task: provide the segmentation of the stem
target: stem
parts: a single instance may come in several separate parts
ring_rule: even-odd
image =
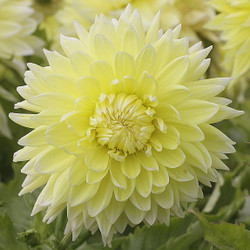
[[[81,241],[84,242],[91,236],[91,232],[89,230],[87,231],[82,235],[84,236],[81,236]]]
[[[63,238],[58,247],[58,250],[64,250],[68,248],[66,247],[70,244],[71,240],[71,232],[68,232]]]

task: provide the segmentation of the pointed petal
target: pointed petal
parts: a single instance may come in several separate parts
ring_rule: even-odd
[[[183,164],[186,158],[184,152],[178,147],[177,149],[173,150],[163,149],[162,152],[154,152],[155,159],[161,164],[166,167],[169,168],[176,168]]]
[[[102,147],[95,147],[87,151],[87,152],[85,156],[85,162],[88,168],[93,171],[96,172],[100,172],[104,171],[107,167],[109,162],[109,156],[108,151],[106,148]]]
[[[136,180],[136,185],[135,187],[138,193],[143,197],[148,197],[150,195],[152,188],[152,172],[148,172],[148,171],[142,169],[139,175]]]
[[[129,179],[133,179],[137,177],[139,174],[141,169],[141,165],[137,157],[133,154],[132,155],[128,155],[122,163],[122,170],[123,174],[127,176]]]
[[[74,207],[84,203],[88,201],[93,197],[95,196],[99,188],[101,182],[93,184],[88,184],[85,182],[84,182],[79,185],[75,186],[71,188],[69,202],[70,202],[70,206]]]
[[[122,189],[126,189],[127,187],[127,179],[125,175],[123,173],[121,167],[122,166],[121,162],[115,161],[117,160],[110,159],[110,176],[113,184],[119,188]]]
[[[145,152],[142,150],[138,152],[137,151],[136,155],[138,158],[141,164],[145,169],[145,170],[152,171],[157,171],[159,168],[158,164],[154,157],[152,156],[147,156]]]
[[[102,180],[98,191],[95,195],[87,204],[87,208],[88,212],[91,217],[94,217],[101,213],[109,204],[111,200],[113,193],[113,186],[110,180],[109,176],[106,177],[106,178]]]
[[[70,185],[75,186],[80,184],[84,182],[85,181],[88,168],[87,167],[85,164],[84,159],[77,159],[72,165],[69,170],[68,173],[68,181]]]
[[[174,196],[173,191],[170,184],[168,184],[168,185],[165,190],[165,191],[159,194],[154,194],[152,197],[155,202],[160,206],[165,209],[168,209],[172,207],[174,203]]]

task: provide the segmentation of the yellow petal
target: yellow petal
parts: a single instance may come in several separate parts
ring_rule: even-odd
[[[91,63],[93,62],[93,58],[88,54],[81,51],[76,51],[72,53],[70,57],[71,62],[78,76],[80,77],[84,76],[89,75],[89,71]]]
[[[169,125],[167,129],[167,132],[165,133],[159,132],[161,131],[156,131],[155,134],[156,138],[157,138],[164,148],[172,150],[176,149],[180,143],[180,134],[178,130],[173,126]]]
[[[98,191],[95,195],[87,204],[87,209],[90,216],[93,217],[97,216],[101,212],[108,206],[112,197],[113,193],[113,186],[108,175],[106,178],[102,180]]]
[[[70,206],[74,206],[73,207],[84,203],[88,201],[94,196],[95,196],[99,188],[101,182],[93,184],[88,184],[85,182],[84,182],[79,185],[75,186],[71,188],[69,202],[70,200]]]
[[[57,147],[61,147],[67,150],[69,145],[72,143],[75,145],[73,153],[79,153],[82,151],[77,147],[77,143],[80,138],[77,134],[70,129],[69,129],[66,121],[62,121],[64,122],[55,123],[48,127],[47,131],[46,132],[46,137],[49,143]],[[63,132],[63,137],[62,135]]]
[[[159,165],[159,171],[153,172],[153,185],[160,187],[165,187],[169,182],[169,175],[166,169],[166,167]]]
[[[190,71],[192,71],[196,69],[202,62],[205,59],[212,49],[212,46],[210,46],[202,50],[200,50],[190,55]]]
[[[228,171],[230,170],[228,166],[224,163],[222,162],[220,158],[215,155],[216,154],[211,153],[212,160],[212,164],[213,168],[221,170],[225,170]]]
[[[90,67],[90,72],[92,76],[97,78],[99,81],[101,85],[101,89],[102,91],[107,89],[109,86],[112,80],[115,79],[111,65],[105,61],[96,61],[92,63]]]
[[[219,109],[218,105],[215,104],[210,102],[199,100],[189,100],[182,104],[177,106],[178,109],[180,114],[181,118],[185,121],[192,123],[200,124],[201,123],[206,122],[211,118],[217,113]]]
[[[63,50],[68,57],[77,50],[78,51],[86,51],[86,46],[84,46],[84,42],[83,44],[79,39],[72,37],[68,37],[61,34],[60,37],[60,43],[62,47]]]
[[[120,32],[122,33],[121,35],[122,39],[121,44],[121,50],[125,51],[134,56],[139,52],[141,43],[140,40],[139,34],[137,32],[135,28],[136,27],[131,24],[127,26],[127,29],[124,35],[124,30]]]
[[[36,177],[32,177],[33,180],[21,190],[18,195],[19,195],[19,196],[33,191],[46,183],[47,183],[49,177],[47,176],[40,176]]]
[[[107,175],[108,171],[108,169],[104,170],[106,171],[100,172],[94,172],[90,170],[87,171],[86,177],[86,181],[88,184],[92,184],[96,183],[100,181]]]
[[[144,47],[137,56],[136,59],[136,69],[137,67],[136,75],[137,79],[140,79],[141,74],[145,71],[149,73],[150,75],[153,71],[155,66],[156,53],[153,47],[149,44]]]
[[[205,172],[207,172],[207,170],[209,167],[209,166],[206,161],[203,154],[202,153],[200,149],[196,147],[194,143],[190,143],[184,142],[180,146],[185,153],[187,157],[187,162],[188,162],[192,165],[198,168],[199,168]]]
[[[35,164],[35,170],[41,173],[45,173],[47,174],[54,173],[60,171],[62,171],[72,165],[76,157],[66,153],[61,149],[50,146],[46,149],[40,154],[39,155]]]
[[[172,30],[168,30],[161,38],[160,40],[156,42],[155,46],[155,50],[157,54],[156,61],[155,65],[156,65],[155,71],[158,73],[160,71],[168,64],[171,58],[171,56],[173,52],[173,35]],[[162,56],[159,55],[164,55],[164,57]]]
[[[44,77],[44,81],[46,84],[51,90],[52,91],[68,95],[72,96],[76,96],[78,95],[78,91],[77,91],[75,79],[67,76],[58,75],[54,74],[49,74],[51,75],[46,75],[46,77]]]
[[[123,212],[123,210],[124,212],[125,202],[120,202],[122,201],[117,202],[115,198],[113,196],[108,206],[105,210],[105,214],[107,218],[111,224],[114,224]]]
[[[51,124],[56,122],[60,122],[61,118],[60,112],[57,112],[57,110],[43,110],[45,111],[41,111],[39,114],[31,115],[29,119],[36,123],[42,125],[51,125]]]
[[[206,138],[205,137],[201,129],[196,125],[191,123],[187,123],[182,121],[174,121],[173,125],[180,133],[180,138],[181,140],[189,142],[202,141]]]
[[[27,146],[23,148],[14,153],[13,161],[15,162],[22,161],[26,161],[31,159],[47,148],[46,146],[36,147],[31,147]]]
[[[108,151],[106,148],[102,147],[95,147],[87,151],[87,152],[85,156],[85,162],[88,168],[93,171],[96,172],[100,172],[104,171],[107,167],[109,162],[109,156]]]
[[[210,98],[215,96],[222,92],[225,88],[225,86],[221,85],[213,85],[212,83],[208,84],[203,83],[202,80],[201,81],[197,81],[197,85],[189,86],[189,88],[192,93],[193,98],[201,99],[205,100],[209,100]]]
[[[158,33],[160,25],[160,11],[159,11],[154,18],[151,23],[149,27],[146,35],[146,39],[147,43],[151,43],[157,40],[158,40]]]
[[[126,52],[117,52],[115,55],[114,62],[114,66],[115,74],[116,78],[121,79],[125,76],[129,76],[134,77],[135,73],[135,61],[133,57]]]
[[[151,197],[149,196],[145,198],[141,196],[135,191],[130,197],[129,199],[132,204],[140,210],[145,211],[149,211],[151,208]]]
[[[187,75],[186,73],[185,81],[188,82],[196,81],[196,80],[201,78],[204,75],[208,68],[211,62],[211,59],[210,58],[203,60],[200,64],[196,69],[192,71],[188,71]]]
[[[163,192],[164,192],[164,191],[166,188],[166,186],[160,186],[162,187],[153,185],[152,190],[152,194],[159,194]]]
[[[43,109],[60,109],[64,111],[64,113],[66,113],[72,111],[74,106],[74,98],[68,95],[60,93],[48,92],[50,93],[46,93],[38,95],[29,99],[29,101],[30,103],[39,107]]]
[[[185,166],[180,167],[175,169],[169,169],[168,174],[169,172],[169,176],[173,179],[177,181],[183,182],[184,181],[189,181],[194,179],[194,177],[190,172],[190,170]]]
[[[67,175],[68,171],[67,169],[58,176],[53,188],[53,193],[52,206],[58,206],[58,205],[63,203],[67,201],[69,192],[70,190],[70,186],[67,181]]]
[[[24,146],[30,146],[34,147],[39,146],[44,146],[48,144],[48,143],[45,136],[45,132],[47,128],[46,126],[41,126],[31,131],[31,132],[20,139],[19,138],[18,144]]]
[[[145,152],[142,150],[138,152],[137,151],[136,155],[138,158],[141,164],[145,169],[145,170],[152,171],[157,171],[159,168],[158,164],[154,157],[152,156],[147,156]]]
[[[100,85],[99,81],[94,77],[88,76],[87,76],[79,79],[77,86],[79,90],[82,95],[89,98],[94,102],[99,98],[101,92]]]
[[[178,104],[184,101],[190,96],[191,96],[191,92],[187,87],[180,85],[172,85],[174,86],[170,86],[165,89],[161,89],[161,90],[157,92],[157,95],[158,99],[164,103],[167,103],[173,105]]]
[[[77,159],[72,165],[69,169],[68,174],[68,181],[70,185],[75,186],[80,184],[84,182],[85,181],[88,168],[87,167],[85,164],[84,159]]]
[[[96,219],[98,226],[99,229],[101,233],[103,238],[106,239],[104,238],[108,237],[109,232],[111,228],[111,223],[109,223],[109,222],[104,214],[99,214],[96,218]]]
[[[152,152],[155,154],[153,154],[155,158],[159,163],[168,168],[176,168],[183,164],[186,158],[185,155],[179,146],[177,149],[173,150],[163,149],[162,152]]]
[[[56,74],[60,74],[62,72],[67,76],[76,77],[75,71],[74,70],[68,58],[63,56],[56,52],[52,52],[47,50],[44,50],[44,53],[52,69]]]
[[[119,188],[122,189],[126,189],[127,187],[127,180],[126,175],[125,177],[122,171],[122,167],[121,169],[122,164],[119,162],[115,160],[111,159],[110,162],[110,176],[113,184]]]
[[[97,34],[94,40],[95,54],[98,60],[104,60],[110,63],[114,62],[113,61],[113,58],[116,51],[114,44],[105,36],[100,34]]]
[[[193,180],[185,182],[182,182],[178,183],[178,188],[180,193],[184,194],[186,197],[190,199],[188,202],[197,200],[198,192],[199,188],[198,190],[199,185],[197,179],[193,179]]]
[[[39,126],[39,124],[31,120],[30,118],[32,115],[33,114],[28,114],[14,113],[10,113],[9,116],[10,119],[16,123],[22,126],[30,128],[35,128]]]
[[[174,195],[170,184],[168,184],[168,185],[165,190],[165,191],[159,194],[156,194],[152,195],[152,199],[160,206],[165,209],[168,209],[172,207],[174,203]]]
[[[174,106],[167,103],[160,103],[155,109],[155,110],[158,116],[166,122],[173,120],[180,120],[181,118],[180,114],[176,108]]]
[[[133,224],[137,225],[142,221],[146,214],[145,212],[140,210],[133,205],[129,202],[127,202],[125,210],[125,212],[128,218]]]
[[[148,224],[151,225],[154,223],[155,223],[157,216],[158,207],[156,203],[152,201],[151,204],[151,208],[146,214],[145,219]]]
[[[135,187],[138,193],[144,198],[149,196],[151,192],[152,188],[152,172],[148,172],[148,171],[142,169],[139,175],[136,179],[136,185]]]
[[[183,56],[176,59],[170,63],[156,76],[156,80],[158,83],[159,87],[159,91],[160,91],[166,87],[180,83],[184,78],[187,72],[189,65],[189,60],[187,56]]]
[[[127,181],[127,188],[125,190],[123,189],[118,188],[114,186],[114,191],[115,197],[117,201],[125,201],[130,197],[134,190],[135,186],[135,180],[133,179]]]
[[[138,83],[136,94],[140,97],[142,98],[147,95],[155,95],[155,92],[157,88],[157,84],[153,76],[149,75],[145,70],[142,74],[140,79]]]
[[[80,112],[75,112],[77,113],[72,113],[72,115],[71,115],[67,118],[66,119],[67,124],[69,129],[76,133],[79,136],[84,136],[89,126],[89,118],[86,114],[84,115]],[[77,136],[75,134],[74,138],[77,138],[76,140],[78,139]]]
[[[130,155],[129,154],[121,164],[122,168],[122,170],[123,174],[127,176],[129,179],[133,179],[136,178],[139,174],[141,169],[141,165],[137,157],[133,154]]]

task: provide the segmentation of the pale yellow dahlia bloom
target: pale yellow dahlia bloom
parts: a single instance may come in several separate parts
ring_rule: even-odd
[[[241,112],[228,107],[230,100],[217,96],[230,80],[223,78],[200,80],[210,63],[210,59],[206,59],[211,47],[202,50],[202,44],[198,43],[189,48],[188,38],[179,39],[180,26],[163,34],[159,29],[160,15],[155,17],[145,34],[138,9],[131,13],[130,5],[119,19],[111,21],[103,15],[96,19],[89,32],[76,22],[76,31],[79,38],[61,37],[61,43],[65,55],[49,51],[44,51],[50,65],[44,68],[34,64],[28,64],[30,70],[25,73],[26,85],[18,88],[18,92],[26,100],[16,104],[16,108],[22,108],[31,112],[26,114],[10,114],[11,119],[17,123],[33,130],[17,142],[25,147],[14,154],[14,161],[28,161],[21,171],[27,175],[20,194],[31,192],[41,186],[45,185],[35,204],[32,215],[47,208],[44,221],[52,222],[62,210],[67,207],[68,224],[65,232],[72,232],[73,240],[77,238],[83,225],[94,233],[99,229],[105,243],[110,244],[113,234],[117,232],[122,233],[128,224],[133,227],[143,221],[150,226],[156,222],[169,224],[170,215],[184,216],[183,208],[189,203],[203,197],[199,182],[209,186],[211,181],[216,181],[218,169],[229,169],[221,160],[226,158],[225,154],[234,152],[233,142],[225,135],[211,124],[238,116]]]
[[[32,3],[30,0],[0,0],[0,59],[7,59],[20,56],[27,56],[33,54],[35,49],[41,46],[41,40],[31,34],[36,30],[37,23],[33,17],[32,19],[33,9],[30,7]]]
[[[222,46],[222,54],[223,60],[222,65],[225,73],[234,77],[234,83],[241,79],[243,83],[245,79],[250,78],[250,0],[211,0],[211,5],[218,11],[218,15],[211,21],[207,25],[208,28],[218,31],[221,31],[221,39],[224,43]]]

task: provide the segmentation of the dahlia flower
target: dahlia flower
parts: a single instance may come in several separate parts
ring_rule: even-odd
[[[27,56],[33,54],[35,49],[41,45],[41,40],[31,34],[36,30],[37,22],[31,16],[33,13],[33,9],[29,6],[33,3],[29,0],[21,0],[23,1],[15,0],[1,0],[0,3],[0,58],[7,59],[18,56]]]
[[[49,66],[43,67],[33,64],[27,64],[30,70],[25,73],[25,86],[18,87],[18,92],[25,100],[16,104],[16,108],[26,109],[29,113],[10,113],[10,118],[17,123],[33,130],[17,142],[24,147],[14,154],[14,161],[28,161],[21,171],[27,175],[20,195],[30,192],[39,187],[44,186],[35,204],[32,214],[47,209],[44,221],[52,222],[66,206],[68,221],[65,232],[72,232],[73,240],[77,238],[83,225],[93,233],[99,229],[105,243],[110,245],[114,232],[122,233],[127,225],[134,226],[142,222],[151,225],[156,222],[169,224],[170,215],[184,216],[183,208],[189,203],[203,197],[199,183],[210,186],[216,179],[218,169],[227,170],[228,168],[221,160],[226,158],[225,154],[234,152],[233,142],[211,124],[238,116],[241,112],[228,107],[230,100],[217,96],[230,80],[223,78],[200,80],[210,63],[210,59],[206,58],[212,47],[203,49],[200,42],[189,48],[188,38],[179,39],[180,26],[163,34],[159,29],[160,15],[156,15],[147,32],[144,32],[141,18],[138,10],[132,11],[129,5],[119,19],[110,20],[103,15],[97,18],[89,32],[76,22],[75,27],[79,38],[61,36],[61,44],[65,55],[45,50]]]
[[[221,32],[221,39],[224,43],[222,46],[223,53],[222,51],[223,60],[222,65],[227,75],[231,75],[234,79],[235,77],[234,83],[240,79],[244,82],[244,78],[250,78],[250,72],[249,74],[250,66],[250,0],[211,0],[211,5],[218,11],[218,15],[211,21],[206,25],[207,28]]]

